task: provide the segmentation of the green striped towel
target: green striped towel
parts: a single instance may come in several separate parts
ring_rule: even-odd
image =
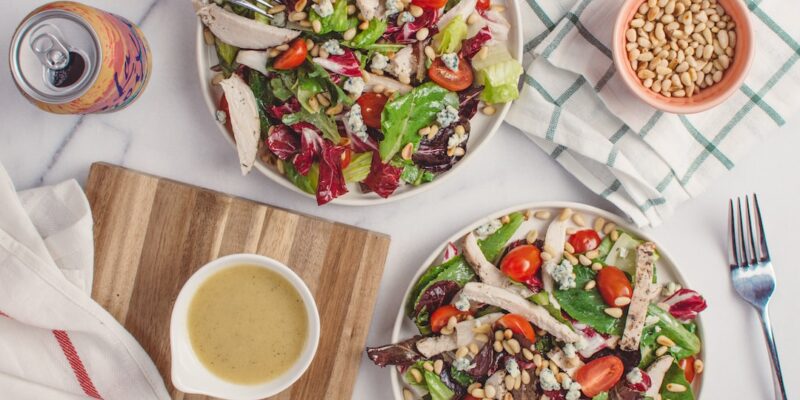
[[[624,85],[615,70],[610,47],[613,23],[623,0],[528,0],[521,3],[526,71],[521,97],[511,109],[506,121],[521,130],[590,189],[614,203],[638,225],[658,225],[680,203],[702,192],[704,188],[728,170],[769,132],[785,123],[785,118],[800,111],[800,70],[796,65],[800,55],[800,25],[796,22],[800,11],[800,0],[745,0],[750,10],[755,34],[755,58],[748,76],[740,90],[721,105],[702,113],[690,115],[676,115],[657,111],[636,98]]]

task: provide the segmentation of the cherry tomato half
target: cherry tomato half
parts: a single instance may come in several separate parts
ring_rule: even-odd
[[[466,397],[461,398],[463,399],[461,400],[479,400],[479,399],[469,394],[468,394],[464,396]]]
[[[289,48],[280,54],[276,59],[273,65],[274,68],[280,70],[290,70],[299,67],[305,61],[307,53],[307,48],[305,40],[301,38],[297,38],[291,43]]]
[[[613,266],[606,266],[598,272],[596,279],[597,287],[604,300],[609,306],[618,307],[614,300],[621,297],[631,298],[633,293],[632,285],[623,271]]]
[[[434,311],[430,318],[431,328],[433,332],[440,332],[448,323],[450,317],[455,316],[458,321],[464,320],[470,313],[467,311],[460,311],[453,305],[444,305]]]
[[[478,0],[475,8],[480,11],[484,11],[489,9],[491,5],[491,1],[489,0]]]
[[[692,355],[688,357],[683,359],[678,362],[679,367],[684,370],[684,374],[686,379],[691,384],[695,378],[696,372],[694,367],[695,359]]]
[[[447,0],[412,0],[412,4],[416,5],[420,7],[428,9],[437,10],[443,7],[447,4]]]
[[[381,115],[385,105],[388,100],[387,96],[381,93],[370,92],[366,92],[358,98],[357,102],[361,108],[362,117],[366,126],[376,129],[381,129]]]
[[[578,369],[575,376],[576,381],[581,385],[581,389],[584,395],[591,398],[612,388],[619,381],[622,376],[624,368],[622,361],[617,356],[609,355],[591,361]]]
[[[439,57],[433,62],[428,71],[428,75],[430,79],[445,89],[452,91],[461,91],[471,86],[474,78],[470,63],[461,57],[459,57],[458,71],[454,71],[448,68]]]
[[[530,322],[522,316],[517,314],[507,314],[497,320],[497,325],[498,325],[506,329],[510,329],[513,333],[519,334],[525,337],[533,343],[536,339],[534,330]]]
[[[501,261],[501,268],[502,272],[514,280],[520,282],[525,282],[538,271],[542,263],[540,251],[536,246],[530,245],[521,245],[511,250]]]
[[[600,245],[601,240],[597,232],[591,229],[585,229],[587,230],[582,230],[575,233],[569,237],[568,241],[573,247],[576,253],[584,253],[595,249]]]

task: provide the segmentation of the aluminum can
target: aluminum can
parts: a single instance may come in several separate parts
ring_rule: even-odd
[[[12,75],[19,90],[28,100],[45,111],[60,114],[83,114],[113,112],[124,108],[142,94],[151,74],[151,53],[145,37],[137,26],[122,17],[76,2],[58,1],[41,6],[30,13],[19,25],[12,39],[9,58]]]

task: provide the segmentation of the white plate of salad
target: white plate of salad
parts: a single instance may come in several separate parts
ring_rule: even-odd
[[[247,8],[219,0],[192,0],[199,19],[197,50],[199,71],[207,104],[222,132],[236,148],[243,175],[254,168],[294,191],[315,197],[318,204],[368,205],[411,196],[445,178],[494,134],[518,92],[522,52],[521,25],[515,0],[279,0],[272,0],[269,7],[255,0]]]
[[[707,307],[702,295],[690,289],[668,255],[641,231],[628,226],[612,214],[587,205],[561,202],[528,204],[499,212],[472,224],[452,237],[423,264],[407,291],[393,330],[392,344],[367,348],[368,357],[379,367],[391,366],[393,396],[398,399],[467,400],[478,398],[529,400],[624,399],[657,399],[690,400],[699,396],[704,366],[702,347],[703,331],[698,314]]]

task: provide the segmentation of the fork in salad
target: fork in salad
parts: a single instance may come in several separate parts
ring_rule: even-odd
[[[212,83],[221,87],[223,94],[218,103],[217,120],[227,126],[235,141],[243,175],[249,172],[257,160],[273,166],[298,188],[315,196],[320,206],[353,190],[389,197],[402,185],[420,185],[434,180],[466,155],[471,120],[480,108],[487,116],[496,113],[496,106],[518,98],[517,83],[523,69],[506,48],[510,26],[500,5],[493,6],[489,0],[287,0],[270,7],[262,0],[252,3],[242,0],[213,2],[193,0],[197,14],[205,26],[204,35],[207,45],[214,46],[219,60]]]
[[[415,283],[404,309],[420,334],[398,343],[367,348],[368,357],[378,366],[395,366],[402,377],[404,399],[549,399],[553,400],[600,399],[694,399],[692,383],[702,371],[701,346],[694,320],[707,304],[701,295],[672,282],[659,282],[654,268],[659,256],[655,243],[642,241],[599,216],[588,229],[583,215],[564,208],[555,217],[550,209],[511,213],[469,232],[459,244],[448,243],[440,263],[430,266]],[[538,231],[521,229],[531,217],[550,221],[543,240],[538,239]]]

